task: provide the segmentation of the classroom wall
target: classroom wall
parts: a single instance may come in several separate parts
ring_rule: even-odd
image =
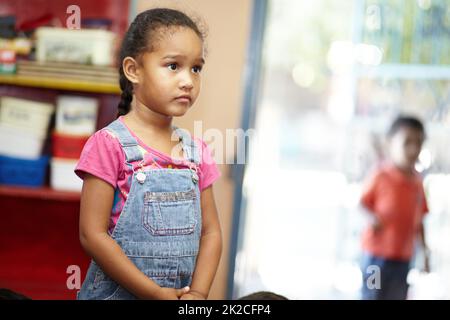
[[[243,95],[243,73],[245,65],[246,52],[251,20],[252,0],[205,0],[165,1],[139,0],[136,5],[136,11],[140,12],[153,7],[167,7],[180,9],[192,16],[200,16],[208,27],[207,50],[206,64],[202,74],[203,79],[201,93],[194,107],[183,117],[174,122],[179,126],[194,132],[194,121],[202,120],[203,132],[211,128],[219,129],[225,138],[226,129],[238,128],[240,124]],[[215,184],[214,189],[223,232],[224,248],[218,272],[212,287],[210,295],[210,299],[224,299],[226,295],[229,247],[231,231],[234,187],[230,174],[228,166],[221,164],[219,168],[223,177]],[[233,159],[233,154],[224,155],[224,159]]]

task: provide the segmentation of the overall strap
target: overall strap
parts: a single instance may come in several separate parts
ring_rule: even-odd
[[[180,139],[182,143],[182,147],[187,157],[187,158],[190,162],[194,162],[196,165],[200,164],[200,160],[199,149],[196,142],[192,138],[190,134],[187,130],[180,128],[174,126],[173,128]]]
[[[123,149],[126,156],[126,161],[128,162],[139,161],[143,159],[142,153],[139,148],[139,144],[126,127],[118,118],[116,120],[109,124],[105,129],[113,132],[118,139]]]

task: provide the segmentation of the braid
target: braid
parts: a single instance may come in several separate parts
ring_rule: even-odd
[[[131,83],[124,74],[122,66],[121,66],[119,71],[120,77],[119,81],[120,83],[120,87],[122,91],[121,95],[121,99],[118,105],[118,117],[126,114],[130,111],[132,99],[133,99],[133,88]]]
[[[206,35],[190,17],[179,11],[166,8],[157,8],[144,11],[137,15],[135,19],[131,24],[123,39],[120,54],[119,63],[121,64],[126,57],[136,58],[145,51],[152,51],[161,37],[168,28],[175,26],[189,28],[195,32],[203,42]],[[126,78],[122,65],[119,67],[119,81],[122,92],[120,101],[118,107],[118,116],[127,114],[130,110],[133,96],[133,84]]]

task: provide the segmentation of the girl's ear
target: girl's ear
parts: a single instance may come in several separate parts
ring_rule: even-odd
[[[123,60],[122,65],[123,71],[128,80],[133,84],[138,84],[139,82],[137,61],[131,57],[128,56]]]

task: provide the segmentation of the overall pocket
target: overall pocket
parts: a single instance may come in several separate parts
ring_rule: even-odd
[[[193,233],[196,225],[196,194],[194,189],[188,191],[166,192],[145,192],[144,197],[143,225],[153,236],[166,236],[185,235]]]

